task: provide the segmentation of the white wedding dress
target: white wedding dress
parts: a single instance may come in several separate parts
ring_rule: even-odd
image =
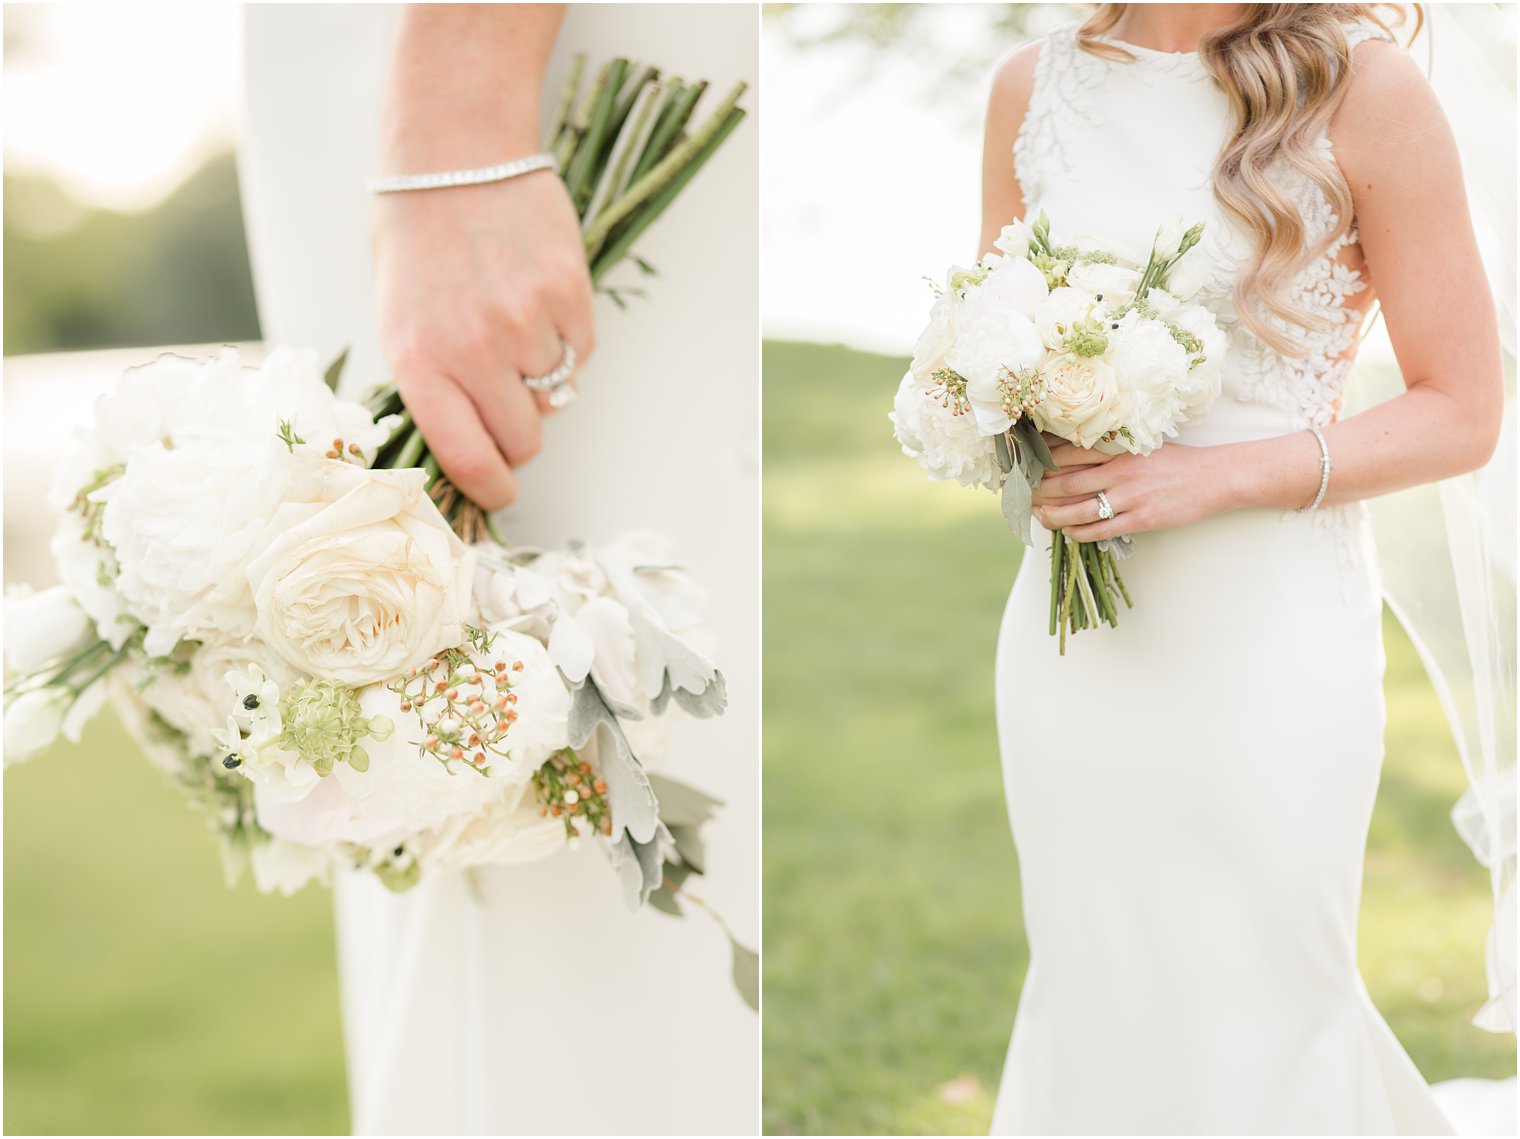
[[[341,877],[336,886],[341,986],[353,1125],[356,1133],[755,1133],[758,1129],[758,1020],[732,990],[727,940],[700,912],[679,921],[654,911],[631,913],[597,843],[538,863],[481,872],[478,900],[465,877],[447,874],[397,896],[366,877]],[[743,124],[638,248],[661,271],[627,313],[598,303],[598,352],[582,374],[580,403],[548,423],[544,453],[521,472],[521,501],[503,517],[508,537],[532,545],[648,527],[673,536],[676,554],[712,592],[708,615],[731,697],[725,718],[676,725],[670,772],[720,796],[728,805],[709,833],[709,875],[692,884],[752,947],[758,940],[758,411],[756,130]],[[367,178],[375,173],[380,101],[398,10],[375,5],[249,5],[245,27],[246,127],[240,166],[260,314],[266,340],[336,352],[351,345],[346,383],[375,382],[388,376],[377,343],[369,263]],[[571,52],[587,52],[592,65],[621,54],[724,90],[756,75],[756,15],[749,6],[570,6],[551,68],[546,111],[551,110]]]
[[[1299,513],[1242,509],[1177,529],[1140,535],[1122,571],[1134,603],[1117,625],[1076,635],[1062,659],[1048,630],[1048,554],[1031,550],[1011,591],[999,637],[996,690],[1007,799],[1019,859],[1030,958],[992,1128],[998,1134],[1451,1134],[1450,1122],[1369,998],[1356,966],[1356,933],[1365,843],[1382,761],[1384,719],[1380,589],[1365,509],[1355,504]],[[1282,435],[1336,418],[1367,285],[1358,274],[1355,232],[1295,283],[1296,297],[1332,320],[1304,361],[1281,357],[1239,323],[1228,294],[1251,247],[1214,205],[1210,172],[1230,121],[1226,100],[1196,55],[1132,48],[1133,62],[1109,61],[1079,49],[1069,27],[1044,43],[1013,162],[1030,214],[1044,208],[1057,235],[1093,235],[1146,251],[1157,226],[1176,215],[1208,225],[1196,257],[1206,300],[1231,332],[1223,394],[1204,419],[1183,429],[1178,443],[1212,445]],[[1278,170],[1316,236],[1335,220],[1322,194],[1300,175]],[[1373,30],[1350,28],[1357,43]]]

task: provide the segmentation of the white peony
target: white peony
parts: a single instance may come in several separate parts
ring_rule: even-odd
[[[924,386],[909,372],[899,386],[889,418],[904,454],[919,461],[931,481],[954,480],[966,486],[984,486],[996,490],[1002,486],[1004,476],[998,464],[993,439],[982,434],[971,414],[953,415],[936,400],[925,394]]]
[[[424,490],[426,475],[420,470],[372,471],[339,461],[323,460],[305,479],[298,499],[279,506],[245,570],[257,615],[256,633],[292,667],[318,677],[354,687],[391,679],[425,662],[433,653],[462,643],[469,608],[474,554],[457,538]]]
[[[344,454],[351,454],[348,447],[357,445],[365,463],[372,462],[377,451],[389,436],[396,420],[390,419],[376,423],[367,409],[359,403],[339,398],[327,386],[316,354],[312,351],[281,347],[273,351],[258,369],[259,403],[262,421],[257,425],[257,433],[273,435],[281,422],[289,422],[294,434],[319,451],[324,452],[340,440],[344,445]]]
[[[151,656],[167,656],[181,639],[244,638],[253,631],[254,607],[243,570],[259,536],[263,534],[290,483],[292,458],[273,435],[229,436],[220,430],[181,429],[171,444],[159,441],[140,447],[127,461],[125,471],[91,497],[105,504],[101,532],[114,551],[120,570],[115,586],[130,613],[148,627],[144,648]]]
[[[1186,380],[1190,357],[1161,321],[1141,318],[1132,311],[1120,323],[1120,329],[1109,332],[1109,350],[1107,358],[1133,396],[1125,424],[1131,434],[1129,440],[1116,440],[1112,445],[1144,455],[1161,445],[1167,435],[1174,435],[1183,410],[1179,388]]]
[[[94,623],[101,637],[118,649],[138,627],[138,622],[127,612],[123,598],[115,587],[116,561],[110,550],[85,537],[85,521],[78,515],[70,511],[62,515],[50,543],[50,550],[59,579]]]
[[[1045,386],[1045,397],[1032,413],[1039,427],[1083,447],[1092,447],[1105,435],[1125,425],[1132,404],[1114,368],[1102,357],[1084,357],[1062,355],[1053,357],[1042,370]]]
[[[1141,274],[1137,271],[1122,265],[1099,263],[1079,263],[1073,265],[1067,274],[1067,286],[1088,293],[1096,300],[1100,298],[1105,311],[1114,311],[1133,302],[1141,279]]]
[[[1183,303],[1193,300],[1202,289],[1210,280],[1210,274],[1206,260],[1201,254],[1201,247],[1195,247],[1186,254],[1168,271],[1166,279],[1166,291]]]
[[[993,256],[986,260],[989,272],[981,283],[967,289],[959,305],[958,318],[962,326],[975,323],[992,314],[1010,310],[1027,316],[1033,314],[1049,293],[1046,277],[1027,260]]]
[[[96,635],[93,623],[65,586],[55,586],[39,592],[23,587],[8,589],[4,599],[4,653],[7,666],[16,672],[28,672],[48,662],[65,658],[95,642]]]
[[[480,814],[458,816],[423,834],[418,843],[418,858],[424,865],[440,869],[459,869],[488,864],[521,864],[541,860],[565,849],[567,842],[563,819],[539,814],[536,798],[521,787],[515,795],[509,794]]]
[[[1003,409],[1001,381],[1005,367],[1011,372],[1037,367],[1047,354],[1038,328],[1031,316],[1010,308],[990,311],[965,328],[950,357],[951,366],[967,380],[966,393],[977,428],[983,435],[999,434],[1010,426],[1010,418]]]
[[[953,346],[958,332],[957,308],[953,294],[947,292],[939,297],[931,308],[929,321],[916,342],[910,367],[912,374],[927,385],[933,382],[931,378],[934,372],[944,367],[947,354]]]

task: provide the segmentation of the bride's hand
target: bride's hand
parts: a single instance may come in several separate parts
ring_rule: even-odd
[[[576,214],[561,180],[551,172],[538,172],[499,183],[388,195],[377,203],[373,237],[381,342],[399,390],[446,476],[477,504],[489,510],[509,505],[518,491],[513,470],[538,453],[547,401],[524,386],[522,376],[548,374],[560,362],[565,342],[572,346],[579,367],[593,348],[592,290]]]
[[[1058,472],[1047,472],[1033,496],[1035,518],[1049,530],[1063,530],[1068,538],[1085,542],[1185,525],[1228,509],[1227,482],[1214,468],[1212,449],[1167,443],[1145,457],[1126,453],[1112,456],[1047,437]],[[1109,520],[1099,520],[1098,491],[1105,493],[1115,516]]]

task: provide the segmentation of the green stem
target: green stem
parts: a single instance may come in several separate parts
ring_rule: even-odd
[[[1058,530],[1052,533],[1051,560],[1051,586],[1049,616],[1049,633],[1054,636],[1057,631],[1057,624],[1059,613],[1059,601],[1064,539],[1062,532]]]
[[[1117,587],[1125,602],[1127,608],[1133,608],[1133,603],[1118,568],[1118,558],[1110,549],[1106,554],[1109,570]]]
[[[649,171],[641,176],[635,171],[633,183],[625,193],[601,213],[584,235],[585,246],[592,248],[602,243],[615,226],[631,216],[638,207],[672,186],[679,190],[695,170],[685,170],[689,163],[701,164],[717,143],[738,124],[735,114],[742,117],[743,112],[737,110],[737,102],[747,87],[742,81],[696,132],[677,145]]]
[[[554,126],[550,135],[551,149],[557,149],[562,136],[569,126],[569,119],[580,84],[587,60],[586,54],[574,55],[570,66],[570,70],[559,101],[554,118]]]

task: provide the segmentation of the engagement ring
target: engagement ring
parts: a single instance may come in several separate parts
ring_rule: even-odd
[[[1096,496],[1098,507],[1098,519],[1104,521],[1112,519],[1115,513],[1104,491],[1099,491]]]
[[[563,354],[560,362],[553,370],[542,375],[522,377],[523,382],[530,390],[546,394],[551,407],[558,410],[568,406],[577,398],[578,392],[569,382],[574,373],[577,358],[573,348],[568,342],[562,342]]]

